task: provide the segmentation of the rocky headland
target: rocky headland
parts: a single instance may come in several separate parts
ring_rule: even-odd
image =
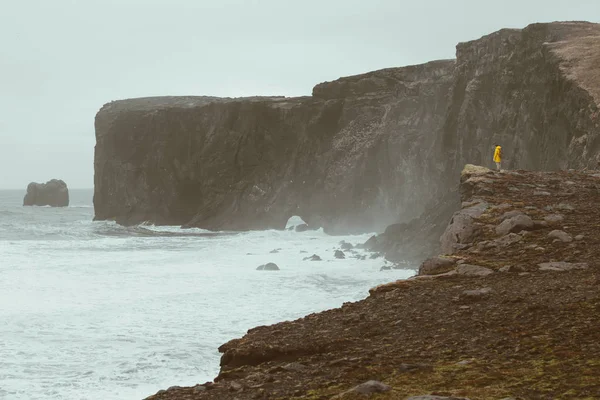
[[[382,399],[468,398],[472,399],[600,398],[600,370],[598,224],[600,136],[600,25],[583,22],[560,22],[503,30],[457,46],[456,59],[372,72],[316,85],[311,96],[229,99],[202,97],[170,97],[124,100],[105,104],[96,117],[94,218],[113,219],[122,224],[178,224],[216,230],[283,229],[289,217],[299,215],[310,229],[323,226],[328,233],[379,231],[364,246],[393,260],[424,259],[417,277],[372,288],[367,299],[293,321],[251,329],[245,336],[222,345],[221,371],[213,382],[186,388],[173,387],[149,397],[154,400],[189,399],[352,399],[371,394]],[[505,172],[495,172],[468,164],[490,165],[494,142],[503,144]]]
[[[53,179],[45,183],[40,183],[32,182],[28,185],[26,194],[23,201],[23,206],[40,206],[67,207],[69,204],[69,195],[68,188],[65,182],[61,180]]]
[[[282,229],[290,216],[298,215],[312,227],[323,227],[330,233],[383,231],[390,222],[407,223],[441,201],[454,186],[453,179],[466,163],[487,164],[494,142],[503,144],[506,167],[538,170],[595,167],[600,159],[599,121],[600,83],[600,25],[582,22],[534,24],[524,29],[501,30],[480,39],[457,45],[456,60],[442,60],[409,67],[391,68],[315,85],[311,96],[298,98],[253,98],[169,97],[123,100],[106,104],[96,115],[95,184],[95,219],[114,219],[121,224],[152,223],[194,226],[213,230]],[[444,228],[446,215],[437,222],[438,233]],[[425,235],[430,249],[436,235]]]
[[[461,176],[460,190],[462,205],[451,219],[442,237],[444,253],[424,261],[416,277],[375,287],[364,300],[288,322],[251,329],[245,336],[222,345],[221,372],[213,382],[185,388],[173,387],[150,396],[148,400],[201,399],[359,399],[371,394],[378,399],[585,399],[600,398],[600,291],[600,208],[600,171],[531,172],[522,170],[495,172],[482,167],[466,166]]]

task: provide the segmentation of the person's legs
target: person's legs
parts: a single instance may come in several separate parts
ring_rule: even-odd
[[[501,170],[501,162],[496,162],[496,166],[498,171]]]

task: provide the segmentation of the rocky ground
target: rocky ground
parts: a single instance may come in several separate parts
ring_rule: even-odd
[[[447,254],[425,261],[418,277],[373,288],[366,300],[344,304],[341,308],[310,315],[295,321],[251,329],[243,338],[230,341],[222,346],[221,372],[214,382],[185,388],[174,387],[149,397],[153,400],[196,399],[356,399],[370,397],[376,399],[430,399],[453,398],[484,399],[600,399],[600,393],[600,211],[600,173],[587,171],[546,173],[519,171],[494,172],[473,166],[465,169],[461,178],[462,210],[455,215],[442,238],[442,247]]]

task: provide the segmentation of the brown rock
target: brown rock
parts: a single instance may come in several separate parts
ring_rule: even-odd
[[[456,264],[456,260],[452,258],[440,257],[439,256],[430,258],[424,261],[419,268],[418,275],[435,275],[447,272],[453,269]]]
[[[525,215],[517,215],[504,221],[496,227],[496,234],[502,236],[506,235],[509,233],[515,233],[519,232],[523,230],[530,230],[534,228],[534,221],[529,217]]]

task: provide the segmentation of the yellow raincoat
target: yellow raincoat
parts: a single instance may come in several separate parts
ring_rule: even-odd
[[[493,158],[493,161],[498,163],[501,162],[502,156],[502,151],[501,146],[496,146]]]

